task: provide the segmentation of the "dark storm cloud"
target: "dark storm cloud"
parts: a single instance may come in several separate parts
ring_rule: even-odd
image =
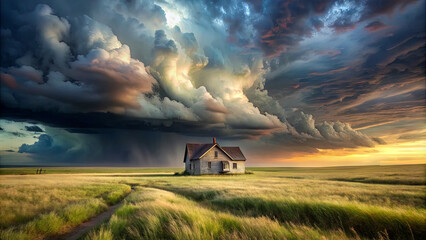
[[[241,138],[248,138],[259,137],[265,134],[262,131],[256,132],[250,124],[245,131],[241,126],[241,129],[226,129],[220,126],[209,125],[208,123],[179,120],[155,119],[149,119],[122,115],[118,114],[93,112],[87,113],[69,113],[47,112],[31,112],[24,110],[4,108],[2,113],[7,116],[10,121],[25,122],[31,119],[39,122],[54,128],[64,129],[68,132],[72,133],[93,134],[103,134],[105,129],[118,129],[127,130],[150,131],[167,132],[190,136],[198,136],[209,137],[213,135],[218,137],[227,138],[233,138],[237,135]]]
[[[172,133],[152,131],[143,131],[108,129],[98,129],[98,134],[83,134],[69,133],[61,129],[47,127],[47,134],[43,134],[39,136],[34,144],[22,144],[17,153],[13,152],[19,156],[24,154],[34,161],[27,163],[31,165],[70,166],[77,164],[81,166],[143,166],[147,167],[164,166],[179,166],[183,159],[184,149],[183,147],[186,141],[200,141],[195,138],[182,136]],[[13,158],[6,161],[9,164],[13,164]]]
[[[282,91],[274,91],[282,86],[289,89],[288,94],[281,97],[287,105],[304,109],[312,113],[320,119],[327,119],[334,114],[338,120],[350,122],[357,127],[373,125],[377,122],[397,121],[408,118],[416,118],[421,117],[424,110],[424,81],[425,67],[424,47],[425,41],[424,24],[424,0],[418,5],[405,9],[404,15],[396,16],[390,21],[386,21],[386,26],[392,25],[392,28],[383,28],[381,24],[374,21],[367,25],[377,31],[373,37],[370,31],[364,31],[360,29],[347,33],[347,37],[342,37],[347,41],[334,43],[331,39],[327,47],[339,50],[339,54],[334,56],[311,57],[304,59],[312,70],[324,66],[321,62],[326,62],[325,67],[314,71],[296,68],[293,63],[287,63],[288,67],[283,71],[281,67],[276,67],[275,74],[271,73],[266,86],[273,96],[280,96]],[[290,82],[293,73],[297,76],[298,82]],[[291,86],[298,83],[297,91]]]
[[[365,29],[371,32],[375,32],[385,28],[390,27],[386,25],[379,21],[374,21],[365,26]]]
[[[27,131],[34,132],[44,132],[40,127],[36,126],[25,126],[25,128]]]
[[[268,56],[279,56],[281,52],[286,51],[288,47],[292,47],[304,38],[311,36],[315,29],[319,30],[325,25],[318,17],[318,15],[325,14],[334,1],[329,1],[325,0],[323,1],[213,1],[194,1],[189,4],[185,1],[181,1],[183,6],[187,7],[191,11],[203,13],[203,16],[213,22],[219,20],[223,22],[229,35],[227,39],[230,43],[245,47],[257,46]]]
[[[369,19],[383,14],[388,15],[394,14],[396,10],[403,10],[408,6],[411,4],[417,3],[419,1],[417,0],[388,0],[384,1],[368,0],[369,1],[365,1],[365,9],[363,10],[361,20]]]
[[[323,29],[324,25],[324,22],[317,18],[313,18],[312,17],[311,22],[314,28],[318,31],[320,31],[322,27]]]
[[[46,134],[43,134],[38,137],[38,141],[33,144],[30,145],[26,144],[21,145],[18,152],[21,153],[33,153],[46,155],[57,154],[64,154],[69,149],[66,147],[60,146],[55,144],[52,137]]]
[[[7,133],[17,137],[22,137],[27,136],[23,133],[19,132],[9,132]]]
[[[324,24],[314,15],[324,14],[331,5],[333,1],[274,1],[272,4],[268,4],[264,12],[264,18],[255,26],[261,39],[259,44],[267,56],[273,57],[278,56],[283,52],[286,52],[288,48],[296,45],[306,37],[310,37],[314,30],[320,30]]]
[[[56,103],[63,110],[68,111],[77,109],[119,111],[123,108],[134,108],[135,96],[142,92],[149,92],[154,81],[152,77],[147,76],[143,63],[130,57],[130,51],[127,45],[122,45],[108,27],[86,16],[74,19],[74,24],[78,24],[81,28],[71,28],[68,20],[54,15],[53,11],[48,5],[37,5],[33,12],[18,14],[24,25],[21,31],[14,32],[18,39],[32,34],[36,40],[35,42],[25,41],[27,45],[22,48],[26,51],[25,55],[15,60],[15,64],[22,65],[18,67],[13,66],[3,69],[2,80],[9,89],[3,88],[3,101],[11,105],[30,108],[34,107],[45,108],[51,108],[52,103]],[[37,101],[28,100],[29,95]],[[37,48],[35,44],[42,45]]]
[[[155,39],[154,44],[156,51],[168,53],[177,53],[177,48],[175,42],[172,40],[167,39],[167,37],[164,31],[162,30],[157,30],[155,33]]]
[[[386,15],[390,16],[398,10],[404,10],[408,5],[414,4],[418,2],[418,0],[407,0],[409,1],[401,0],[379,1],[372,0],[364,1],[353,0],[355,1],[336,1],[333,7],[331,13],[338,16],[330,26],[332,28],[338,33],[354,30],[358,24],[362,22],[382,15]],[[379,27],[380,22],[376,21],[378,23],[372,23],[378,27]]]
[[[311,37],[314,31],[320,31],[326,24],[323,22],[332,16],[338,16],[331,23],[327,23],[327,27],[333,28],[338,33],[354,30],[360,22],[385,14],[390,15],[394,13],[397,9],[403,9],[411,4],[418,2],[416,1],[402,1],[398,0],[392,1],[330,1],[325,0],[321,1],[273,1],[272,3],[264,4],[263,13],[263,18],[254,24],[254,27],[257,31],[260,37],[260,48],[269,56],[279,56],[282,52],[286,52],[289,48],[295,46],[304,39]],[[318,16],[324,19],[322,21]]]
[[[337,33],[341,33],[353,30],[357,27],[357,22],[352,20],[351,18],[345,15],[340,17],[332,23],[329,27],[333,28]]]
[[[303,145],[308,152],[316,148],[371,147],[379,142],[355,130],[348,123],[317,120],[309,112],[323,111],[317,105],[330,106],[327,110],[346,115],[361,113],[366,108],[379,107],[379,103],[371,102],[370,92],[391,93],[385,88],[391,83],[396,84],[403,75],[413,79],[424,73],[420,66],[425,60],[419,54],[425,34],[414,33],[417,29],[404,29],[405,33],[392,32],[373,22],[394,25],[377,17],[407,8],[412,2],[390,1],[383,10],[369,1],[182,1],[121,1],[117,0],[84,2],[78,0],[73,4],[57,1],[2,1],[2,20],[1,101],[5,108],[1,111],[4,117],[16,120],[36,120],[52,127],[67,129],[60,133],[69,137],[83,135],[99,148],[102,144],[112,146],[115,139],[103,140],[105,130],[122,129],[126,134],[115,133],[118,139],[128,139],[133,148],[117,147],[116,159],[123,155],[127,159],[137,155],[139,132],[132,135],[128,129],[186,136],[218,136],[227,139],[253,139],[291,146]],[[361,22],[369,31],[376,30],[375,35],[389,33],[380,43],[357,38],[365,48],[358,51],[362,59],[354,59],[354,52],[345,51],[353,39],[336,46],[328,42],[299,49],[306,39],[320,39],[319,34],[332,29],[342,34],[331,33],[337,38],[351,33]],[[89,158],[88,144],[70,152],[70,146],[79,142],[65,143],[65,138],[47,133],[35,144],[25,146],[23,152],[44,149],[34,154],[51,151],[52,146],[61,146],[68,156],[79,154]],[[293,109],[293,102],[277,101],[275,97],[291,95],[309,89],[300,102],[302,109]],[[181,27],[171,25],[170,14],[179,15]],[[408,92],[417,99],[422,96],[419,92],[409,91],[418,87],[413,80]],[[305,61],[292,76],[284,70]],[[154,158],[153,147],[146,154]],[[271,89],[264,89],[268,84],[278,86]],[[308,64],[314,57],[316,62]]]
[[[416,1],[402,1],[398,0],[392,1],[346,1],[323,0],[319,1],[256,1],[255,3],[251,1],[221,1],[213,3],[207,1],[199,5],[208,10],[209,17],[213,20],[218,18],[223,20],[227,25],[227,29],[230,35],[230,40],[243,45],[256,44],[268,57],[275,57],[295,46],[299,44],[303,39],[311,37],[315,31],[319,31],[325,26],[332,28],[339,33],[354,30],[359,23],[380,15],[391,15],[398,9],[403,9],[411,4],[418,2]],[[329,20],[334,15],[336,19]],[[325,24],[324,21],[332,21]]]

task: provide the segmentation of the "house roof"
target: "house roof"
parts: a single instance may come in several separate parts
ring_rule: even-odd
[[[190,159],[198,159],[202,156],[216,144],[197,144],[196,152],[195,150],[192,155],[191,153],[190,155]],[[189,145],[193,145],[191,144],[186,144]]]
[[[230,155],[233,160],[246,160],[245,156],[244,155],[240,149],[239,147],[222,147],[222,149]]]
[[[222,147],[218,144],[212,143],[205,144],[199,143],[187,143],[186,146],[185,154],[184,158],[184,162],[186,161],[186,157],[188,154],[190,160],[194,160],[202,158],[205,154],[216,146],[221,150],[232,160],[246,160],[245,156],[244,156],[239,147]]]

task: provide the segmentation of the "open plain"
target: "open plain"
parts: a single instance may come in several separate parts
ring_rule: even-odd
[[[81,236],[82,239],[424,239],[426,223],[425,188],[425,165],[392,166],[333,167],[323,168],[249,168],[251,174],[233,175],[182,176],[173,174],[181,169],[168,169],[128,168],[124,169],[104,168],[46,168],[46,174],[30,174],[36,171],[30,168],[0,169],[0,239],[28,239],[61,238],[81,224],[98,215],[123,199],[123,203],[111,217]]]

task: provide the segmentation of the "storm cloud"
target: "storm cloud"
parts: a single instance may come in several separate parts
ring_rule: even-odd
[[[114,144],[101,139],[106,130],[125,143],[117,147],[117,157],[143,155],[145,159],[155,159],[154,145],[143,154],[133,149],[145,147],[136,143],[144,138],[142,133],[129,134],[129,129],[193,137],[204,137],[213,135],[227,139],[259,141],[276,146],[298,146],[301,152],[319,148],[345,148],[370,147],[386,143],[377,136],[372,137],[351,127],[351,123],[362,125],[354,116],[360,116],[365,108],[393,111],[373,100],[379,97],[401,102],[401,98],[413,100],[412,107],[414,112],[424,88],[419,82],[424,71],[424,58],[418,54],[424,47],[424,30],[412,29],[392,33],[394,22],[385,18],[397,12],[414,11],[410,7],[416,4],[424,5],[424,1],[390,1],[380,7],[373,1],[221,1],[213,4],[209,1],[110,1],[77,1],[73,4],[57,1],[2,1],[1,18],[1,99],[3,116],[17,121],[34,120],[52,127],[65,130],[70,134],[87,135],[88,142],[107,152],[102,146]],[[50,153],[81,154],[89,158],[87,148],[55,143],[57,137],[46,134],[39,135],[37,143],[21,145],[18,152],[34,154]],[[345,41],[330,44],[330,48],[314,48],[315,41],[323,41],[325,37],[349,39],[351,34],[361,30],[366,34],[375,34],[374,40],[367,42],[358,59],[349,59],[352,50],[347,50]],[[406,23],[417,21],[424,23],[424,16],[415,16]],[[406,79],[402,87],[396,78],[391,78],[396,75]],[[403,88],[413,97],[402,96],[399,90]],[[332,112],[331,118],[325,118],[326,112]],[[120,129],[127,134],[116,133]],[[330,64],[321,64],[326,59]]]
[[[34,132],[43,132],[43,131],[40,127],[36,126],[25,126],[25,128],[27,131]]]
[[[21,145],[19,149],[19,153],[40,153],[49,155],[52,154],[61,154],[65,153],[67,149],[60,146],[54,145],[54,143],[52,137],[46,134],[43,134],[39,136],[38,141],[31,145],[25,144]]]

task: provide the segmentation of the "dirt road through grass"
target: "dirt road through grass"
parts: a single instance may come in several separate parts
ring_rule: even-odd
[[[116,210],[118,208],[123,205],[124,201],[124,200],[128,195],[125,197],[118,203],[109,207],[106,211],[92,218],[88,221],[84,223],[83,223],[65,235],[61,236],[55,239],[57,239],[76,240],[80,238],[85,234],[99,225],[104,222],[112,216]],[[133,187],[132,189],[132,193],[134,191]]]

